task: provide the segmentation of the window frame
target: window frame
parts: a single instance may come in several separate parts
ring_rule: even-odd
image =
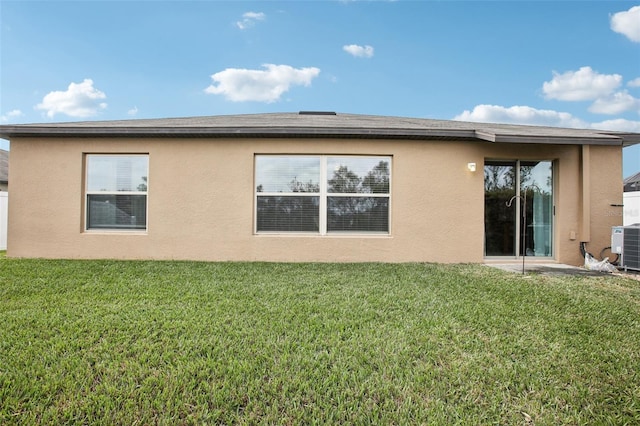
[[[149,226],[149,211],[148,206],[149,198],[148,194],[149,190],[149,153],[126,153],[118,152],[116,153],[84,153],[84,171],[83,200],[83,231],[87,233],[115,233],[138,234],[147,234]],[[146,191],[89,190],[90,157],[142,157],[146,158],[146,168],[147,186]],[[133,196],[145,196],[145,223],[144,228],[140,227],[132,227],[130,228],[122,226],[118,227],[90,227],[89,218],[90,211],[89,202],[89,197],[92,195]]]
[[[301,235],[324,236],[382,236],[387,237],[391,235],[391,230],[393,155],[385,154],[376,155],[370,154],[270,154],[254,154],[254,169],[253,188],[254,210],[253,230],[255,235]],[[320,159],[319,176],[319,192],[259,192],[257,189],[258,157],[305,158],[316,158]],[[328,167],[329,159],[357,158],[387,160],[389,170],[389,187],[387,193],[372,193],[358,192],[350,193],[328,192]],[[258,200],[261,197],[319,197],[318,214],[318,231],[308,231],[258,230]],[[337,197],[351,198],[355,197],[366,198],[387,198],[387,231],[338,230],[328,231],[328,199],[332,197]]]

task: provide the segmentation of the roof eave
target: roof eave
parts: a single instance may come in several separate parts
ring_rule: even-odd
[[[623,147],[626,147],[640,144],[640,134],[634,133],[629,134],[629,133],[619,135],[623,138]]]
[[[246,126],[242,127],[232,126],[143,126],[75,126],[71,125],[57,126],[5,125],[0,127],[0,138],[11,139],[15,137],[216,137],[309,137],[383,139],[461,139],[468,140],[472,139],[495,143],[552,144],[597,145],[630,146],[640,144],[640,134],[616,132],[598,132],[592,135],[578,136],[556,135],[543,135],[504,133],[491,129],[409,128],[375,127],[325,127],[265,126]]]
[[[543,136],[521,135],[495,135],[493,142],[500,143],[542,144],[578,145],[623,145],[623,140],[616,137],[606,138],[608,137],[578,137],[556,136]]]
[[[469,130],[423,129],[364,128],[292,127],[187,127],[93,127],[37,127],[3,126],[0,137],[8,139],[15,137],[60,137],[64,136],[85,137],[125,137],[129,136],[152,137],[169,137],[173,136],[192,137],[245,137],[249,136],[276,137],[286,136],[291,137],[299,136],[330,137],[399,138],[403,137],[412,138],[474,138],[474,132]]]

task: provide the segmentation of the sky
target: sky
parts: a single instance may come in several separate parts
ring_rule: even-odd
[[[541,1],[431,0],[362,1],[354,0],[226,1],[86,0],[66,1],[0,0],[0,124],[10,124],[178,117],[315,110],[346,113],[616,130],[640,132],[640,1]],[[623,149],[623,178],[640,172],[640,145]],[[11,149],[8,141],[0,139],[0,149]]]

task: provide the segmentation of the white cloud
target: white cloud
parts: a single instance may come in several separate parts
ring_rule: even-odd
[[[106,108],[107,104],[100,101],[106,98],[106,95],[93,87],[93,81],[90,79],[86,79],[81,83],[71,83],[68,87],[67,91],[55,91],[48,93],[40,104],[36,105],[36,109],[45,110],[48,117],[52,118],[58,113],[64,114],[73,117],[87,117],[96,115],[102,109]]]
[[[494,105],[476,105],[472,111],[467,110],[453,118],[455,120],[464,121],[494,123],[501,123],[531,125],[578,128],[587,128],[589,124],[575,117],[568,113],[549,110],[541,110],[526,106],[518,106],[506,107]]]
[[[606,130],[618,131],[625,132],[635,132],[640,133],[640,121],[634,121],[623,119],[614,119],[592,124],[591,127],[595,129]]]
[[[228,68],[211,76],[214,83],[205,89],[205,93],[220,95],[224,95],[226,99],[236,102],[251,101],[265,102],[270,103],[279,100],[282,94],[286,92],[294,85],[300,85],[309,86],[314,78],[319,75],[321,69],[310,67],[297,69],[287,65],[263,64],[264,70],[256,70]]]
[[[236,25],[239,29],[244,30],[253,26],[254,26],[256,21],[262,21],[266,19],[266,15],[261,12],[247,12],[242,15],[242,20],[236,22]]]
[[[374,53],[374,48],[368,45],[362,46],[354,44],[350,44],[352,45],[347,45],[343,46],[343,50],[348,53],[356,57],[360,57],[369,58],[373,57]]]
[[[625,90],[613,94],[609,96],[597,99],[589,108],[589,111],[593,113],[614,115],[615,114],[619,114],[631,110],[638,110],[640,113],[640,99],[637,99],[632,96]]]
[[[128,110],[127,113],[130,116],[136,116],[139,110],[138,110],[137,106],[132,107],[134,108]]]
[[[593,71],[590,67],[586,66],[576,71],[570,71],[560,74],[554,71],[552,80],[543,83],[543,91],[547,99],[554,99],[566,101],[576,101],[593,100],[610,95],[613,91],[621,85],[622,81],[622,76],[617,74],[606,75]]]
[[[615,32],[622,34],[631,40],[631,41],[640,43],[640,6],[634,6],[627,11],[619,12],[612,15],[610,19],[610,28]]]
[[[637,88],[635,87],[640,87],[640,77],[637,78],[628,82],[627,85],[628,87]]]
[[[8,122],[12,120],[13,119],[18,118],[24,115],[21,110],[15,109],[8,112],[4,115],[0,116],[0,122]]]

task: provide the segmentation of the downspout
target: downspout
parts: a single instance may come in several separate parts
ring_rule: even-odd
[[[590,178],[590,166],[591,162],[590,157],[590,146],[585,144],[581,146],[581,205],[580,220],[581,224],[580,229],[580,248],[582,256],[584,257],[586,253],[586,244],[590,242],[591,218],[591,204],[590,195],[591,191]]]

